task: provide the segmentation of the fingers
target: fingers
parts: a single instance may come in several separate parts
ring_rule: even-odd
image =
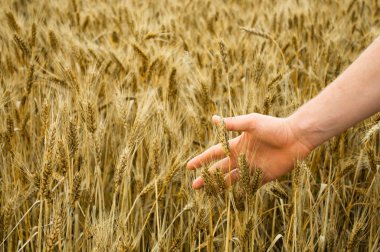
[[[209,169],[210,173],[216,173],[214,172],[218,169],[220,169],[223,174],[228,173],[230,169],[231,171],[234,170],[235,170],[236,166],[233,166],[233,163],[230,164],[229,159],[230,158],[224,158],[216,163],[210,168]],[[204,185],[204,180],[202,176],[199,176],[193,181],[192,185],[193,189],[199,189],[203,187]]]
[[[225,156],[225,154],[221,144],[218,144],[211,147],[207,150],[201,154],[190,160],[187,164],[187,169],[195,169],[200,167],[210,162],[221,158]],[[254,114],[249,114],[233,117],[225,118],[223,119],[225,126],[227,130],[236,131],[244,131],[248,130],[253,129],[255,116]],[[231,160],[227,157],[215,163],[209,170],[213,174],[218,168],[224,173],[228,173],[226,176],[225,177],[226,185],[230,185],[236,182],[239,178],[239,171],[236,169],[231,170],[233,171],[227,172],[233,167],[237,167],[233,160],[236,160],[233,158]],[[192,187],[196,190],[204,186],[204,181],[202,177],[199,177],[193,181]],[[240,136],[229,141],[230,148],[233,152],[241,136]],[[221,123],[221,117],[217,116],[213,116],[212,121],[216,124]]]
[[[232,159],[231,162],[229,157],[227,157],[223,159],[218,161],[212,165],[209,169],[209,172],[213,174],[214,173],[219,169],[223,174],[229,172],[229,167],[236,167],[236,163],[235,159]]]
[[[218,144],[211,147],[199,155],[190,160],[187,164],[187,168],[190,169],[195,169],[200,167],[210,162],[221,158],[225,156],[225,154],[221,144]],[[231,150],[234,150],[239,140],[240,136],[229,141],[229,145]]]
[[[232,171],[226,174],[224,178],[226,186],[228,186],[232,185],[238,181],[240,177],[238,169],[233,169]],[[193,181],[192,186],[193,189],[199,189],[203,187],[204,185],[204,180],[201,176],[199,177]]]
[[[255,115],[253,114],[248,114],[246,115],[239,115],[239,116],[223,118],[223,120],[225,124],[226,129],[232,131],[246,131],[253,128],[254,126]],[[222,118],[220,116],[214,115],[212,118],[213,123],[218,124],[220,123]]]
[[[235,170],[236,165],[237,165],[235,161],[233,160],[231,160],[231,162],[229,157],[223,158],[225,159],[220,160],[214,164],[209,168],[209,172],[212,174],[216,172],[217,168],[218,169],[222,172],[222,174],[228,173],[230,171]],[[192,186],[194,189],[198,189],[204,186],[204,181],[202,177],[200,175],[199,177],[195,179]]]
[[[208,169],[211,174],[215,173],[217,171],[215,170],[220,170],[223,174],[227,173],[230,169],[233,170],[234,170],[235,164],[232,160],[230,164],[230,159],[231,158],[227,157],[220,160],[214,164]],[[198,189],[202,187],[204,185],[204,181],[201,175],[194,180],[192,187],[195,189]],[[230,167],[231,165],[231,169]]]
[[[238,169],[235,169],[233,170],[226,175],[225,176],[226,185],[229,186],[230,186],[236,183],[240,178],[240,173]]]

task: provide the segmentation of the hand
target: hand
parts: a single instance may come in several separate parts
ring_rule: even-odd
[[[304,138],[301,133],[288,118],[278,118],[254,113],[252,114],[244,115],[233,117],[223,119],[227,130],[242,132],[241,135],[229,141],[230,157],[226,157],[221,144],[214,145],[201,154],[190,160],[187,164],[187,169],[195,169],[207,164],[215,160],[219,160],[209,168],[210,174],[219,169],[225,174],[225,179],[227,186],[234,183],[239,179],[238,160],[239,153],[244,153],[248,163],[252,170],[257,167],[263,170],[263,183],[268,182],[277,178],[289,172],[293,167],[297,159],[301,159],[307,156],[313,148],[307,143],[302,141]],[[204,183],[202,176],[194,180],[192,186],[195,190],[202,187]],[[212,116],[213,123],[217,124],[221,122],[220,116]]]

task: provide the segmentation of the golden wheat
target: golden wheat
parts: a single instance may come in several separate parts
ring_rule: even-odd
[[[380,245],[380,224],[379,113],[318,147],[305,160],[296,162],[293,172],[263,185],[265,167],[257,167],[247,161],[248,154],[235,153],[236,148],[228,140],[238,134],[227,130],[222,116],[219,125],[212,125],[211,117],[215,114],[227,117],[255,112],[285,117],[320,91],[340,74],[380,32],[380,4],[376,1],[245,1],[129,1],[27,1],[2,1],[0,19],[4,24],[0,30],[0,251],[287,251],[376,251]],[[213,162],[196,171],[185,170],[187,160],[219,142],[228,163],[209,170]],[[206,186],[198,191],[191,190],[191,183],[197,176],[202,176]],[[240,180],[230,188],[226,171],[239,171]]]

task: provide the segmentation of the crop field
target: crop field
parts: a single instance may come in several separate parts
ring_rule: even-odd
[[[260,172],[244,173],[244,158],[240,169],[247,177],[228,188],[221,173],[210,174],[206,169],[188,170],[185,163],[209,147],[239,134],[211,124],[211,117],[215,114],[227,117],[255,112],[285,118],[328,85],[380,34],[380,1],[343,1],[321,0],[296,1],[200,0],[123,0],[85,0],[57,1],[2,0],[0,7],[0,251],[373,251],[380,252],[380,113],[322,144],[306,158],[297,162],[292,172],[260,187]],[[199,190],[192,189],[192,180],[201,175],[205,178],[206,186]]]

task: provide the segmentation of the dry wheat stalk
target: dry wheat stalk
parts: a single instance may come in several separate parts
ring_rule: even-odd
[[[378,114],[316,149],[301,163],[297,163],[292,177],[287,175],[263,186],[263,193],[256,193],[262,182],[263,172],[253,165],[258,157],[246,152],[238,158],[230,147],[227,138],[238,136],[237,132],[228,133],[222,119],[216,137],[211,130],[210,115],[215,113],[233,115],[257,112],[285,117],[335,79],[378,35],[380,8],[378,1],[328,1],[321,5],[319,1],[247,1],[189,2],[184,5],[177,0],[165,2],[165,8],[157,1],[123,1],[109,0],[107,4],[88,0],[71,0],[67,5],[45,0],[37,1],[2,1],[0,15],[4,24],[0,30],[0,248],[9,251],[77,251],[148,251],[152,250],[217,251],[251,250],[256,251],[316,251],[375,250],[379,245],[378,203],[380,199],[378,164]],[[185,169],[186,161],[215,143],[220,142],[231,169],[238,168],[240,181],[226,191],[226,161],[221,169],[192,172]],[[191,181],[200,174],[206,178],[206,188],[195,191],[191,189]],[[236,24],[247,27],[262,27],[262,29],[236,28]]]

